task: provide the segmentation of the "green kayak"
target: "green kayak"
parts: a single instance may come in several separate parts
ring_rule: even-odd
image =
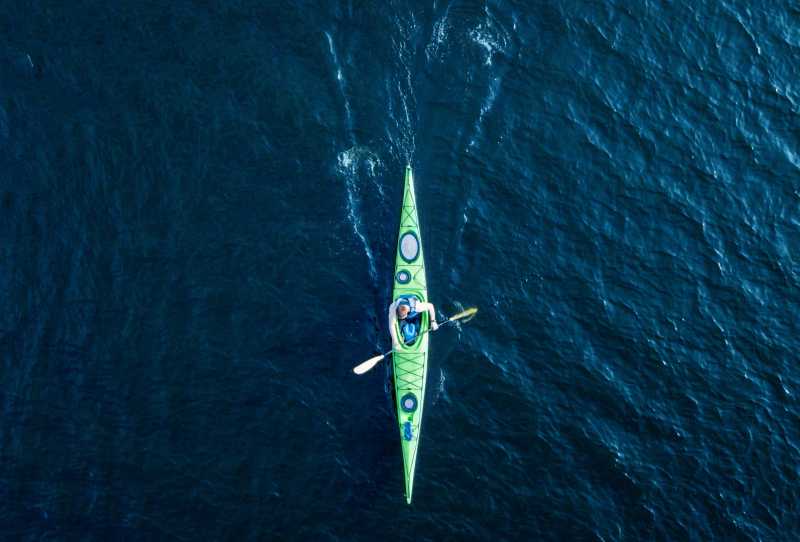
[[[392,353],[397,419],[399,428],[404,468],[406,502],[411,503],[414,477],[419,444],[427,371],[428,344],[429,334],[423,332],[428,330],[429,318],[427,312],[423,311],[421,315],[420,334],[414,343],[401,346],[399,351]],[[428,296],[422,245],[411,166],[407,166],[405,172],[404,193],[401,214],[394,276],[393,301],[401,297],[412,294],[422,301],[428,302]],[[398,328],[398,336],[402,336]]]

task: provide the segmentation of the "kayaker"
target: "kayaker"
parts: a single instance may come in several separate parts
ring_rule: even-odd
[[[399,349],[401,345],[401,341],[406,344],[413,342],[420,332],[421,314],[423,311],[427,311],[429,315],[430,326],[433,331],[439,329],[436,320],[435,306],[431,303],[421,301],[415,296],[409,295],[398,298],[395,302],[390,305],[388,317],[393,349]],[[402,337],[398,338],[397,330],[395,324],[400,319],[400,326]]]

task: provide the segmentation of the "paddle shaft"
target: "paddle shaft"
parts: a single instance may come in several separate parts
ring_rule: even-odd
[[[423,335],[431,330],[430,326],[429,328],[425,330],[411,341],[402,343],[405,345],[411,344]],[[451,322],[451,318],[447,318],[439,323],[437,329],[449,322]],[[384,357],[392,353],[393,349],[383,354],[383,358]]]
[[[356,366],[353,370],[356,374],[363,374],[371,369],[379,362],[394,351],[394,348],[385,353],[375,356]],[[438,324],[437,329],[442,326],[450,322],[459,320],[466,317],[468,322],[478,310],[474,307],[458,313],[444,320]],[[429,327],[413,340],[403,344],[410,344],[426,333],[433,329]]]

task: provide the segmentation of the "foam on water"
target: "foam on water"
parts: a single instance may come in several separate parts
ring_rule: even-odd
[[[478,118],[476,121],[474,129],[474,134],[470,141],[469,146],[474,147],[477,143],[478,139],[481,134],[483,122],[485,117],[492,109],[499,92],[502,79],[502,77],[498,75],[493,77],[489,85],[487,94],[481,106]]]
[[[493,55],[505,53],[510,41],[510,37],[507,31],[494,17],[487,6],[484,7],[485,16],[484,21],[468,32],[469,36],[474,43],[484,49],[486,55],[484,64],[491,67]]]
[[[344,179],[346,188],[346,199],[347,217],[353,228],[354,234],[360,239],[367,257],[370,274],[373,280],[378,281],[374,255],[365,235],[360,210],[360,199],[358,195],[362,170],[364,170],[367,177],[371,179],[382,198],[383,192],[375,177],[377,171],[381,170],[382,164],[380,159],[376,154],[366,147],[360,146],[354,146],[337,154],[337,173]]]
[[[495,69],[492,63],[492,58],[498,55],[513,56],[517,50],[517,46],[512,38],[511,34],[486,6],[484,10],[484,19],[478,26],[469,32],[469,36],[473,42],[486,50],[487,55],[484,64],[485,70],[491,74],[487,86],[486,94],[482,102],[473,130],[473,134],[469,139],[468,149],[474,148],[481,139],[483,125],[485,118],[492,110],[500,91],[503,79],[508,71],[507,67]],[[515,13],[513,15],[511,24],[515,27],[517,23]]]
[[[328,43],[331,59],[336,71],[336,78],[344,105],[346,129],[351,144],[354,144],[352,113],[349,100],[346,89],[347,84],[342,69],[334,44],[331,34],[327,31],[324,32]]]
[[[383,201],[384,191],[376,176],[382,164],[378,156],[366,147],[356,145],[356,140],[353,128],[352,114],[346,90],[347,85],[331,34],[325,31],[326,36],[332,61],[336,69],[336,77],[344,104],[345,113],[346,133],[352,146],[348,149],[337,154],[337,172],[345,180],[347,217],[353,228],[353,232],[362,243],[368,261],[370,276],[377,282],[377,274],[373,252],[366,237],[360,211],[359,184],[362,162],[366,165],[367,176]]]
[[[387,107],[390,118],[397,126],[399,130],[399,140],[390,135],[390,140],[398,150],[401,158],[407,163],[412,163],[416,146],[416,98],[414,90],[414,83],[413,70],[415,53],[411,42],[417,30],[417,24],[412,12],[411,14],[395,18],[394,23],[396,30],[392,36],[392,44],[395,55],[394,72],[387,81],[387,92],[389,103]],[[399,115],[395,110],[391,103],[397,98],[399,104]]]
[[[448,17],[452,3],[448,3],[441,17],[437,19],[433,26],[429,42],[425,49],[426,60],[430,64],[432,60],[440,57],[440,50],[447,40],[449,28]]]

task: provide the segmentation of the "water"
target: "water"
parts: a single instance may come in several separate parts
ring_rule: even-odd
[[[436,2],[419,3],[232,2],[224,5],[111,3],[0,5],[0,307],[0,537],[4,540],[487,540],[795,540],[800,534],[797,332],[800,229],[800,88],[797,84],[800,12],[791,2]],[[400,449],[394,424],[387,366],[356,378],[351,367],[389,345],[385,324],[405,163],[415,167],[430,295],[443,315],[477,304],[478,319],[434,337],[429,370],[428,399],[412,506],[404,505]]]

